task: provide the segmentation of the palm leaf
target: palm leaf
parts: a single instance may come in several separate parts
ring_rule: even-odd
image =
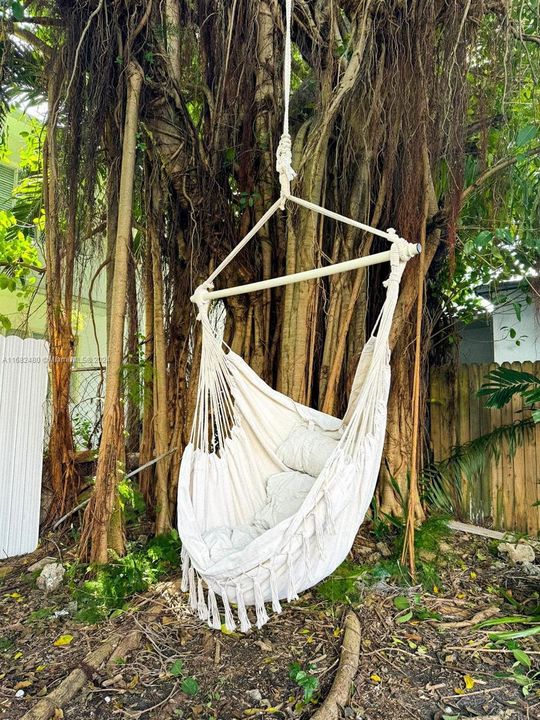
[[[486,381],[478,391],[477,395],[486,398],[486,406],[493,408],[501,408],[511,400],[514,395],[521,394],[527,402],[534,402],[540,398],[540,379],[534,375],[526,372],[520,371],[505,367],[500,367],[490,371],[486,377]]]
[[[506,447],[509,455],[513,457],[517,448],[522,445],[530,435],[535,423],[532,418],[525,418],[510,424],[500,426],[490,432],[463,445],[454,447],[448,457],[427,467],[422,474],[425,496],[430,503],[445,512],[455,512],[462,515],[462,481],[465,477],[469,483],[479,482],[492,461],[499,462],[502,447]]]

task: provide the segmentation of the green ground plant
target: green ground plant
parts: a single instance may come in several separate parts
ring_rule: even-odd
[[[361,588],[372,586],[379,582],[387,582],[406,587],[412,584],[408,569],[401,564],[400,559],[404,541],[405,525],[403,518],[389,517],[387,521],[379,516],[373,523],[373,533],[378,540],[384,539],[390,552],[389,557],[379,559],[374,563],[367,562],[362,564],[346,561],[326,580],[317,587],[317,594],[332,604],[337,603],[355,604],[361,600]],[[437,567],[437,552],[441,541],[449,535],[448,518],[441,516],[434,516],[427,519],[415,534],[416,564],[416,583],[420,583],[426,590],[431,591],[441,583]]]
[[[180,562],[180,543],[177,531],[173,531],[169,534],[155,537],[144,548],[133,545],[130,551],[123,557],[117,557],[112,563],[94,568],[88,565],[74,564],[68,568],[67,576],[72,595],[78,606],[77,619],[89,623],[99,622],[120,613],[126,609],[132,595],[146,591],[152,585],[178,569]]]
[[[309,665],[307,669],[303,668],[299,662],[293,662],[289,668],[289,677],[302,691],[302,703],[305,704],[313,702],[319,689],[319,681],[316,675],[312,673],[313,668]]]

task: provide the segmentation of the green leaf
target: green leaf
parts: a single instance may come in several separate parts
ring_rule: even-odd
[[[497,642],[519,639],[531,636],[540,633],[540,625],[537,625],[523,630],[517,631],[504,632],[496,633],[490,633],[488,636],[490,640]]]
[[[186,677],[181,684],[181,689],[186,695],[193,696],[197,694],[199,690],[199,685],[195,678],[191,677]]]
[[[396,617],[396,622],[399,623],[404,623],[409,621],[413,617],[413,613],[414,612],[410,611],[405,614],[397,618]]]
[[[537,136],[538,132],[538,127],[534,124],[528,124],[519,130],[518,134],[515,141],[516,147],[522,147],[527,144]]]
[[[540,622],[540,616],[514,615],[512,616],[508,616],[493,618],[483,621],[474,626],[476,629],[480,629],[500,625],[516,624],[520,623],[525,624],[529,624],[537,622]]]
[[[475,245],[480,248],[484,248],[487,244],[491,242],[493,238],[493,233],[488,230],[484,230],[479,233],[476,237],[474,241]]]
[[[289,669],[289,678],[294,681],[295,681],[299,672],[301,672],[301,667],[300,663],[296,662],[294,662],[290,664]]]
[[[399,610],[404,610],[408,608],[409,608],[410,604],[409,600],[407,597],[403,596],[398,596],[394,598],[394,606]]]
[[[183,668],[183,661],[179,659],[178,659],[174,661],[169,670],[169,674],[174,677],[178,677],[182,674]]]
[[[17,1],[13,1],[11,5],[12,13],[14,20],[20,21],[24,19],[24,9],[21,3]]]
[[[513,650],[513,655],[519,664],[530,669],[532,664],[530,658],[527,653],[520,649]]]

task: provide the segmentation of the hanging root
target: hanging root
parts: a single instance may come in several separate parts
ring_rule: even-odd
[[[354,610],[349,610],[345,619],[343,640],[337,673],[329,693],[321,706],[313,716],[311,720],[337,720],[340,714],[340,708],[348,703],[351,692],[351,687],[357,671],[359,662],[361,631],[360,622]]]

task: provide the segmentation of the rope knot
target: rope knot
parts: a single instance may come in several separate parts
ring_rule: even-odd
[[[202,321],[204,317],[208,317],[208,311],[210,303],[206,295],[209,289],[213,288],[213,284],[203,283],[196,288],[190,299],[197,307],[198,312],[197,316],[197,320]]]
[[[416,244],[410,243],[403,238],[399,237],[394,228],[390,228],[386,231],[391,238],[391,256],[390,260],[391,266],[391,272],[389,278],[383,284],[386,289],[392,283],[399,284],[404,268],[408,260],[421,252],[421,246]]]
[[[292,166],[292,143],[290,134],[284,132],[280,138],[276,153],[276,169],[279,175],[282,195],[290,195],[290,182],[297,176]]]

